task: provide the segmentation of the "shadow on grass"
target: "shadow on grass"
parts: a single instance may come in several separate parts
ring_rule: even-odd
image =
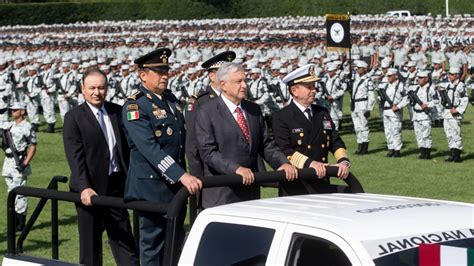
[[[75,216],[68,216],[68,217],[61,219],[58,220],[58,222],[59,226],[69,225],[77,222],[77,217]],[[30,233],[36,230],[41,230],[45,228],[51,228],[51,221],[47,221],[49,222],[43,222],[39,224],[33,226],[30,232]],[[6,242],[7,240],[7,233],[6,231],[2,233],[0,233],[0,243]],[[0,254],[5,254],[7,250],[0,250]],[[33,241],[28,239],[27,237],[27,241]],[[20,234],[17,234],[17,239],[19,235]],[[51,243],[47,244],[51,246]]]
[[[461,154],[461,159],[464,161],[470,160],[474,159],[474,153],[470,153],[465,156],[462,156]]]
[[[23,246],[23,254],[27,254],[37,250],[44,249],[50,249],[51,245],[51,241],[33,240],[24,241],[26,245]],[[58,246],[61,246],[61,244],[70,241],[70,239],[59,239],[58,242]],[[6,254],[8,250],[0,250],[0,254]],[[50,257],[44,257],[47,258],[52,258]]]
[[[419,154],[420,152],[420,150],[418,149],[409,149],[411,150],[406,150],[401,152],[401,156],[403,157],[415,154]]]
[[[69,225],[77,222],[77,216],[66,216],[68,217],[64,218],[58,220],[58,226]],[[44,229],[45,228],[50,228],[51,226],[51,221],[46,221],[48,222],[43,222],[39,224],[37,224],[32,227],[31,231]]]
[[[370,148],[370,143],[369,145],[368,154],[373,154],[381,152],[388,150],[387,149],[386,147],[380,147],[373,149]]]
[[[443,151],[439,151],[433,154],[432,157],[435,158],[441,157],[445,158],[443,157],[448,157],[451,153],[451,151],[449,150],[441,150]]]

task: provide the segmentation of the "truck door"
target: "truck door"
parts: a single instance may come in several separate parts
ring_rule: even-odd
[[[315,228],[295,225],[288,225],[280,249],[279,255],[276,261],[276,265],[295,266],[316,266],[320,265],[343,266],[373,265],[374,262],[368,261],[369,264],[362,264],[352,247],[343,239],[339,236],[329,231]]]

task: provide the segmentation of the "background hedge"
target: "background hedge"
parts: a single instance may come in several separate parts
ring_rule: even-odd
[[[11,25],[20,24],[24,25],[64,23],[70,23],[79,21],[118,20],[159,19],[185,19],[220,18],[227,17],[234,18],[283,16],[290,15],[294,16],[303,15],[314,16],[329,13],[374,14],[382,14],[389,10],[407,9],[414,14],[445,14],[445,0],[400,0],[396,1],[382,0],[354,0],[350,1],[340,0],[172,0],[138,1],[92,1],[49,3],[8,4],[0,4],[0,25]],[[450,14],[474,14],[474,0],[450,0]]]

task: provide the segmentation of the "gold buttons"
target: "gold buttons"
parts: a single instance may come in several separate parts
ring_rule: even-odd
[[[307,148],[310,149],[311,149],[311,145],[308,145]]]
[[[326,147],[323,143],[321,146],[321,148],[325,148]]]
[[[302,132],[300,133],[299,134],[300,137],[304,137],[304,133]]]
[[[326,145],[329,147],[330,143],[329,142],[329,140]]]
[[[157,137],[161,137],[162,133],[161,130],[156,130],[155,133],[156,138]]]
[[[323,133],[326,134],[326,130],[323,130]]]
[[[150,179],[153,179],[153,175],[150,175]]]
[[[298,145],[302,145],[302,140],[298,140],[297,143]]]
[[[322,157],[322,161],[325,162],[326,162],[326,158],[324,157]]]

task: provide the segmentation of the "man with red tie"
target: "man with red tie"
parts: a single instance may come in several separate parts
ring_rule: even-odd
[[[204,176],[211,176],[233,174],[238,174],[242,176],[242,182],[244,186],[222,187],[216,188],[206,188],[202,190],[202,206],[207,208],[224,204],[247,200],[260,198],[260,186],[252,185],[254,178],[253,172],[258,171],[259,160],[265,159],[272,168],[285,171],[288,180],[293,180],[297,178],[296,168],[290,164],[288,160],[269,137],[262,113],[258,105],[246,100],[247,92],[247,86],[245,82],[245,72],[241,64],[231,63],[224,63],[217,72],[217,79],[222,92],[221,96],[198,109],[196,116],[195,130],[199,152],[204,163]]]

